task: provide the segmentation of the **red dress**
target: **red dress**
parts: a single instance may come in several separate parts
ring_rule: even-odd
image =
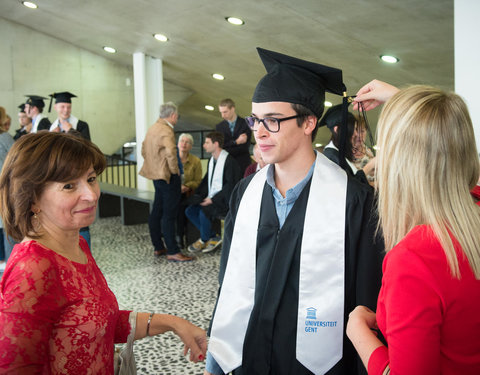
[[[480,186],[478,185],[476,185],[471,192],[471,195],[477,200],[476,204],[479,205],[480,205]]]
[[[444,251],[428,226],[416,227],[385,256],[383,267],[383,279],[377,307],[377,324],[387,340],[388,348],[381,347],[373,352],[368,365],[368,374],[381,374],[389,362],[392,375],[399,374],[417,375],[439,374],[448,375],[480,375],[480,280],[476,280],[466,259],[460,255],[459,264],[461,279],[454,279],[451,275]],[[457,253],[463,254],[456,243]]]
[[[34,241],[25,242],[15,246],[0,284],[0,373],[30,374],[113,374],[113,356],[114,342],[125,342],[130,330],[128,321],[129,311],[119,311],[116,299],[90,252],[84,239],[80,237],[80,246],[87,256],[88,261],[85,265],[71,261]]]

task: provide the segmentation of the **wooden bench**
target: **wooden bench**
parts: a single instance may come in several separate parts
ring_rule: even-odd
[[[98,217],[104,217],[121,216],[122,225],[130,225],[147,223],[150,212],[152,208],[155,193],[151,191],[146,191],[100,182],[101,195],[99,201],[97,213]]]

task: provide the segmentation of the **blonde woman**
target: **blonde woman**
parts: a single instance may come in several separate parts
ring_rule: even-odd
[[[367,107],[373,107],[389,98],[381,114],[378,125],[377,181],[379,217],[387,251],[383,266],[383,279],[376,314],[365,307],[359,306],[350,314],[347,333],[370,374],[480,374],[480,208],[473,201],[470,191],[478,181],[480,170],[472,123],[465,104],[459,96],[426,86],[413,86],[397,92],[396,88],[375,80],[360,90],[356,101],[366,101]],[[383,345],[372,329],[380,328],[388,346]]]

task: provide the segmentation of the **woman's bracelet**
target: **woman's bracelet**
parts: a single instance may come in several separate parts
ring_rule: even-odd
[[[150,336],[149,331],[151,322],[153,317],[155,313],[153,312],[151,313],[150,314],[148,318],[146,331],[146,335],[147,337]]]

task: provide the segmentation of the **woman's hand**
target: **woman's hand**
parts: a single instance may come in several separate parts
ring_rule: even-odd
[[[377,80],[373,80],[367,84],[362,87],[357,93],[355,98],[353,106],[354,110],[358,110],[359,106],[358,102],[362,102],[365,110],[367,111],[377,107],[379,105],[384,103],[394,95],[399,89],[387,83]]]
[[[206,333],[204,330],[181,318],[180,317],[178,321],[175,325],[174,331],[180,338],[184,344],[184,355],[187,355],[188,351],[190,351],[190,361],[197,362],[205,360],[207,348],[207,340]]]
[[[368,368],[368,362],[373,351],[380,346],[384,346],[377,337],[377,333],[371,329],[377,329],[376,314],[368,308],[364,306],[357,306],[349,315],[346,332],[348,337],[351,341],[359,355],[365,367]]]

